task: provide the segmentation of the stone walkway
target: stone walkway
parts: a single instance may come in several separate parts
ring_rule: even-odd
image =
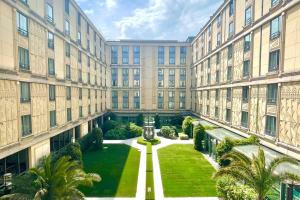
[[[193,144],[193,140],[173,140],[160,137],[161,143],[157,145],[152,146],[152,157],[153,165],[154,183],[155,199],[158,200],[215,200],[219,199],[216,197],[195,197],[173,198],[164,198],[163,188],[162,183],[160,168],[158,157],[157,150],[172,144]],[[104,140],[104,144],[126,144],[133,147],[137,149],[141,152],[138,180],[137,188],[136,197],[132,198],[113,198],[115,197],[109,198],[93,197],[85,198],[88,200],[145,200],[146,182],[146,146],[137,143],[137,138],[132,139],[124,140]],[[208,161],[217,169],[218,165],[207,155],[203,154]]]

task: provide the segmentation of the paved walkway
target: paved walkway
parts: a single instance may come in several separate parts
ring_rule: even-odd
[[[172,144],[193,144],[193,140],[175,140],[167,139],[160,136],[161,144],[155,145],[152,146],[152,155],[153,167],[154,181],[155,199],[158,200],[218,200],[218,197],[195,197],[173,198],[164,198],[163,188],[162,183],[160,168],[158,157],[157,150]],[[133,139],[123,140],[104,140],[104,144],[126,144],[133,147],[138,149],[141,153],[139,170],[136,197],[132,198],[107,198],[91,197],[85,199],[90,200],[145,200],[146,182],[146,146],[137,143],[137,138]],[[218,166],[215,161],[205,154],[203,154],[208,161],[209,161],[217,170]]]

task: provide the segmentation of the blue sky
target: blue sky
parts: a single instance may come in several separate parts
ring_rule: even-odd
[[[202,26],[206,23],[209,18],[221,4],[225,0],[76,0],[79,5],[96,26],[104,35],[107,40],[126,39],[165,39],[186,40],[187,36],[192,36],[197,34]]]

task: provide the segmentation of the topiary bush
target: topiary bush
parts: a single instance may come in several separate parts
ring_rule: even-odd
[[[187,116],[182,123],[182,127],[183,133],[184,133],[190,137],[191,137],[192,129],[193,124],[192,126],[193,118],[191,116]]]
[[[113,120],[108,120],[106,121],[105,121],[101,127],[103,132],[104,133],[105,133],[110,130],[113,129],[117,128],[118,127],[122,125],[118,122]]]
[[[161,128],[161,124],[160,117],[157,113],[157,115],[155,115],[154,121],[155,121],[154,125],[156,129],[160,129]]]
[[[224,176],[218,179],[217,180],[216,185],[217,195],[224,200],[250,200],[257,199],[257,196],[254,190],[248,186],[238,183],[235,179],[229,176]]]
[[[176,133],[174,129],[169,126],[162,126],[162,128],[160,130],[160,134],[164,137],[172,139],[175,139],[176,137]]]
[[[69,144],[57,151],[52,154],[52,161],[50,162],[54,163],[62,157],[64,156],[68,156],[72,159],[71,160],[77,161],[80,164],[82,165],[82,155],[81,148],[79,143],[71,143]]]
[[[203,143],[205,136],[205,128],[200,124],[199,124],[195,126],[193,131],[194,147],[195,149],[199,151],[203,151],[204,147],[203,149]]]

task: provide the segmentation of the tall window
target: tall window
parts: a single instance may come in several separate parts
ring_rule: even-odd
[[[122,68],[122,73],[123,83],[123,87],[128,87],[129,85],[128,76],[129,78],[129,69],[127,68],[123,69]]]
[[[65,46],[65,55],[68,57],[70,57],[70,43],[67,43],[66,41]]]
[[[28,36],[28,18],[26,16],[19,12],[17,12],[17,25],[18,31],[21,35],[26,36]]]
[[[20,47],[18,47],[18,53],[19,61],[19,65],[20,69],[27,70],[31,69],[30,68],[29,63],[29,51],[27,49]]]
[[[220,46],[221,44],[221,35],[220,31],[217,35],[217,46]]]
[[[216,64],[219,64],[220,62],[220,52],[217,52],[216,55]]]
[[[278,38],[280,36],[281,28],[281,16],[279,16],[277,17],[272,20],[271,19],[270,26],[270,38],[273,39]]]
[[[71,108],[67,108],[67,122],[71,121],[72,119],[72,115]]]
[[[229,25],[229,29],[228,36],[230,39],[234,34],[234,24],[232,21]]]
[[[127,91],[123,91],[123,109],[128,109],[129,107],[129,92]]]
[[[220,95],[220,89],[216,89],[215,92],[215,97],[218,102]]]
[[[227,51],[227,55],[228,59],[231,59],[233,55],[233,48],[232,44],[228,46]]]
[[[112,86],[117,86],[118,84],[118,69],[116,68],[112,68],[111,72],[112,74]]]
[[[127,46],[122,46],[122,64],[128,64],[129,60],[129,47]]]
[[[231,109],[228,109],[227,107],[226,112],[226,120],[227,122],[231,122]]]
[[[113,64],[117,64],[118,62],[118,47],[116,46],[112,46],[111,49],[111,63]]]
[[[170,109],[174,109],[175,105],[175,91],[169,91],[168,94],[169,99],[168,100],[168,108]]]
[[[54,49],[54,34],[53,33],[48,31],[48,48],[53,49]]]
[[[219,83],[220,79],[220,71],[218,70],[216,70],[216,83]]]
[[[244,60],[243,67],[243,77],[248,77],[249,76],[250,66],[250,60],[246,60],[245,62]]]
[[[267,86],[267,104],[276,104],[277,102],[277,97],[278,85],[276,84],[271,84]]]
[[[242,99],[243,103],[248,103],[249,99],[249,87],[247,86],[243,86],[242,89]]]
[[[56,111],[54,110],[52,111],[50,111],[50,127],[52,127],[56,126]]]
[[[217,27],[220,27],[222,22],[222,19],[220,13],[217,17]]]
[[[82,61],[82,54],[80,50],[78,50],[78,62],[81,63]]]
[[[54,59],[50,58],[48,58],[48,75],[53,76],[55,76],[55,64]]]
[[[228,66],[227,69],[227,81],[232,81],[232,66]]]
[[[22,137],[24,137],[31,134],[32,132],[31,116],[32,115],[23,115],[22,117],[21,115],[22,131]]]
[[[79,30],[77,33],[77,42],[80,46],[81,44],[81,32]]]
[[[169,69],[169,87],[175,87],[175,69]]]
[[[164,87],[164,69],[160,68],[158,70],[158,87]]]
[[[71,100],[71,88],[72,87],[68,86],[66,88],[66,98],[67,100]]]
[[[234,0],[230,0],[229,5],[229,16],[232,16],[234,13]]]
[[[138,68],[134,68],[136,69],[133,69],[134,82],[133,86],[134,84],[134,87],[139,87],[140,85],[140,69]]]
[[[140,64],[140,47],[138,46],[134,46],[133,49],[133,57],[134,55],[133,62],[135,64]]]
[[[252,8],[250,5],[245,11],[245,26],[247,26],[251,24],[252,20]]]
[[[251,48],[251,37],[250,33],[244,37],[244,52],[248,52]]]
[[[180,68],[180,77],[179,86],[182,87],[186,87],[186,69],[182,68],[181,70]]]
[[[79,100],[82,100],[82,88],[78,88],[79,92],[78,90],[79,96]]]
[[[164,64],[164,47],[158,47],[158,64]]]
[[[65,27],[64,25],[65,29],[65,34],[69,36],[70,34],[70,22],[67,20],[65,20]]]
[[[118,109],[118,91],[112,91],[112,109]]]
[[[83,117],[83,111],[82,106],[79,106],[79,116],[80,118]]]
[[[140,107],[140,91],[134,91],[134,109],[139,109]]]
[[[82,70],[80,69],[78,69],[78,82],[82,82]]]
[[[55,85],[49,85],[49,101],[55,101],[56,97]]]
[[[81,26],[81,15],[79,11],[77,14],[77,22],[78,26]]]
[[[185,109],[185,105],[186,93],[185,91],[180,91],[179,96],[179,108],[181,109]]]
[[[66,79],[70,80],[71,78],[71,70],[70,65],[67,64],[66,67]]]
[[[175,51],[175,47],[169,47],[169,64],[175,64],[175,53],[176,55]]]
[[[281,0],[271,0],[271,6],[274,7],[278,5],[280,1]]]
[[[218,118],[219,118],[219,107],[216,106],[215,109],[215,117]]]
[[[269,57],[269,72],[273,71],[277,71],[279,67],[280,57],[280,50],[276,50],[272,52],[270,52]]]
[[[46,7],[47,21],[51,23],[53,23],[53,7],[49,4],[47,2]]]
[[[71,0],[65,0],[65,11],[68,15],[69,13],[69,1]]]
[[[267,115],[266,118],[266,122],[265,133],[268,135],[272,136],[276,136],[276,117],[274,116]]]
[[[31,100],[30,95],[31,97],[30,90],[30,83],[26,82],[21,82],[20,85],[20,93],[21,99],[20,97],[21,103],[28,102],[30,102],[30,98]]]
[[[231,101],[232,95],[232,89],[231,88],[227,88],[227,92],[226,97],[227,101]]]
[[[241,126],[245,128],[248,128],[248,112],[244,111],[242,111],[241,120]]]
[[[187,51],[186,47],[180,47],[180,64],[183,64],[181,65],[186,64],[186,49]]]
[[[157,102],[158,100],[157,107],[159,109],[163,109],[164,107],[164,96],[163,91],[158,91],[157,99],[158,97]]]

